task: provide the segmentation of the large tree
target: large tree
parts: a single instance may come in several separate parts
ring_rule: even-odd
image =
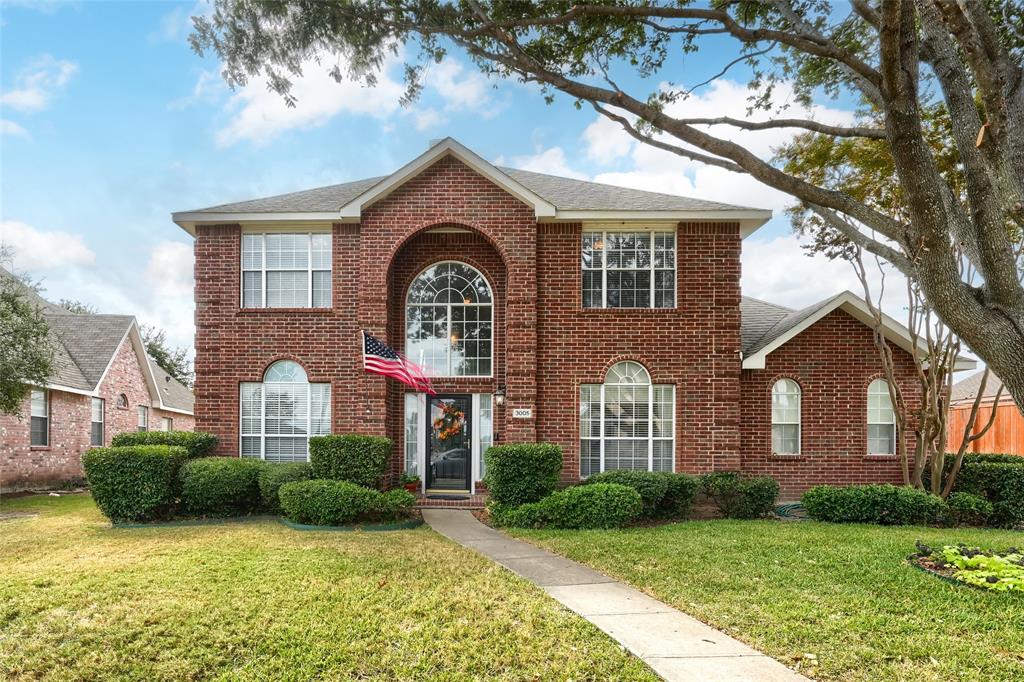
[[[144,325],[139,329],[147,353],[162,369],[181,383],[190,388],[193,386],[195,377],[194,370],[187,351],[183,348],[172,346],[166,341],[166,332],[162,329],[148,325]]]
[[[0,269],[0,414],[18,414],[33,385],[42,386],[48,382],[53,369],[53,348],[49,335],[49,328],[41,310],[27,294],[38,286],[4,269]],[[0,263],[6,262],[11,255],[7,249],[0,245]]]
[[[212,15],[196,19],[192,46],[219,54],[228,83],[238,86],[259,73],[292,105],[291,81],[314,58],[341,79],[340,62],[372,85],[375,73],[404,46],[418,47],[418,57],[407,64],[408,100],[419,92],[424,65],[441,60],[452,46],[465,51],[485,73],[539,83],[549,96],[557,90],[593,107],[642,142],[687,158],[750,176],[793,197],[823,225],[895,266],[918,286],[936,314],[994,370],[1020,405],[1024,403],[1024,292],[1021,246],[1024,216],[1024,9],[1018,2],[993,0],[853,0],[841,9],[824,0],[712,0],[708,3],[627,0],[590,4],[556,1],[329,0],[296,2],[244,0],[216,0]],[[905,210],[899,217],[848,191],[828,171],[814,181],[788,171],[777,159],[765,158],[729,138],[729,131],[792,128],[829,141],[876,140],[899,185]],[[697,85],[680,66],[682,54],[720,55],[705,48],[727,41],[733,46],[716,78],[743,64],[751,75],[751,107],[763,111],[763,120],[735,117],[735,111],[698,119],[674,115],[672,105],[690,96]],[[786,104],[779,92],[790,89],[803,106],[828,97],[854,97],[860,106],[858,121],[848,125],[831,125],[807,118],[779,116]],[[944,115],[952,148],[936,148],[924,119]],[[964,279],[964,261],[979,275],[977,285]],[[658,87],[620,87],[621,83],[649,82],[661,78]],[[954,172],[944,172],[944,155],[955,155]]]

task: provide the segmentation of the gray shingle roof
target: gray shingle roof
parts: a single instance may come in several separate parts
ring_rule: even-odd
[[[715,211],[756,210],[745,207],[661,193],[651,192],[503,167],[500,170],[535,194],[564,211],[589,210],[671,211]],[[223,204],[182,213],[276,213],[331,212],[336,211],[356,197],[387,178],[381,176],[291,193]]]
[[[743,340],[743,350],[745,355],[750,355],[759,351],[822,309],[832,304],[835,299],[845,296],[846,291],[798,310],[794,310],[761,301],[756,302],[760,305],[751,306],[751,323],[748,331],[744,332],[742,328],[747,325],[746,320],[741,323],[741,336]],[[769,326],[768,322],[774,318],[775,322]],[[757,336],[758,329],[764,330]],[[744,311],[741,303],[741,317]],[[751,301],[755,299],[745,299]]]
[[[973,401],[978,393],[984,371],[980,371],[952,385],[951,402],[966,401]],[[984,399],[994,399],[997,392],[1002,385],[1002,381],[994,374],[990,372],[983,395]],[[1012,396],[1004,389],[999,402],[1012,401]]]
[[[741,297],[740,307],[741,317],[741,345],[745,355],[774,326],[793,311],[792,309],[750,297]]]
[[[73,313],[58,305],[52,303],[19,282],[22,295],[41,310],[49,328],[54,347],[54,373],[50,380],[52,384],[89,392],[96,389],[107,367],[134,322],[134,317],[126,315],[88,314]],[[152,359],[147,357],[161,392],[162,400],[167,407],[191,411],[194,397],[189,389],[172,378],[170,382],[165,380],[166,374]],[[14,279],[12,274],[0,267],[0,277]]]
[[[156,380],[157,388],[161,394],[163,404],[170,408],[192,412],[194,407],[194,394],[188,388],[172,377],[158,365],[154,359],[147,356],[148,362]]]

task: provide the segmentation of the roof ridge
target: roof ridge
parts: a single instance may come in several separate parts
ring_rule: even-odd
[[[741,299],[745,299],[753,301],[774,307],[786,311],[793,312],[794,308],[790,308],[781,304],[771,302],[763,299],[751,296],[748,296],[741,294]]]

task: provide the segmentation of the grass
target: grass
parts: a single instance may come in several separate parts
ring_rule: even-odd
[[[271,521],[199,526],[113,529],[99,514],[89,496],[6,499],[0,511],[38,511],[41,515],[0,521],[0,679],[133,680],[470,679],[656,679],[650,670],[585,621],[562,609],[542,591],[425,528],[384,533],[300,532]]]
[[[1024,543],[1020,532],[756,521],[704,521],[645,528],[602,531],[517,531],[513,534],[611,574],[723,630],[815,678],[834,680],[1024,680],[1024,595],[992,593],[947,583],[903,563],[918,537],[929,544],[967,544],[999,549]],[[805,654],[816,655],[817,665],[811,665]]]

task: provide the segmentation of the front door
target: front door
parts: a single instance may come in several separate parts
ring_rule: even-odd
[[[471,395],[441,395],[429,397],[428,421],[426,486],[428,490],[470,491],[472,468],[472,441],[470,432],[472,404]]]

